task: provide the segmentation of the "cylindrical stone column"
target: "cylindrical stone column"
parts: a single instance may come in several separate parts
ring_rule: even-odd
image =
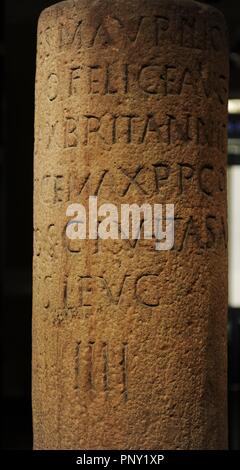
[[[35,449],[224,449],[227,445],[226,328],[227,292],[226,159],[228,64],[228,54],[225,23],[220,12],[212,7],[186,0],[69,0],[57,4],[43,11],[39,22],[36,88],[34,233],[33,356],[33,412]],[[98,204],[175,204],[175,242],[170,251],[156,251],[155,240],[101,239],[69,240],[66,235],[67,209],[70,204],[80,203],[88,207],[89,196],[97,197]]]

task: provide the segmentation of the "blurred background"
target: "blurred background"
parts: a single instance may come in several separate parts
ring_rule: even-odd
[[[0,401],[1,413],[1,449],[32,449],[31,393],[31,275],[32,253],[32,208],[33,152],[34,90],[36,38],[37,19],[42,9],[55,3],[55,0],[1,0],[0,5],[0,152],[1,230],[1,316],[0,377],[1,397]],[[227,21],[230,35],[230,77],[228,174],[229,196],[229,316],[228,323],[229,345],[229,445],[231,449],[240,449],[240,4],[237,0],[202,1],[214,5],[223,11]]]

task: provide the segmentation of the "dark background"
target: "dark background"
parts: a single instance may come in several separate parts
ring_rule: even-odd
[[[31,449],[32,443],[31,399],[31,275],[32,253],[32,198],[33,162],[34,87],[36,38],[37,19],[42,9],[57,2],[46,0],[2,0],[0,4],[0,168],[1,206],[1,258],[2,296],[0,373],[1,397],[0,403],[1,411],[1,447],[5,449]],[[239,410],[240,396],[240,310],[229,308],[229,429],[230,449],[240,449],[240,414]],[[230,97],[240,97],[240,3],[236,0],[220,0],[205,3],[215,4],[224,12],[230,32],[230,68],[231,72],[230,89]],[[233,161],[239,163],[240,159],[235,156]],[[231,155],[228,162],[231,164]]]

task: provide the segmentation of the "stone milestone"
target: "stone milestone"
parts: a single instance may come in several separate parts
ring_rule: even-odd
[[[214,8],[189,0],[67,0],[44,10],[39,20],[37,60],[34,183],[33,334],[33,419],[34,449],[225,449],[227,445],[227,377],[226,366],[227,258],[226,180],[228,73],[228,51],[226,27],[221,13]],[[67,207],[75,202],[87,203],[89,196],[97,196],[99,204],[106,202],[117,204],[175,204],[175,245],[168,251],[156,251],[154,241],[141,238],[137,240],[70,240],[66,237]]]

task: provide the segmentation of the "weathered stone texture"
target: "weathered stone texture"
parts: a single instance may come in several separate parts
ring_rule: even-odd
[[[226,449],[226,326],[227,292],[226,159],[228,64],[226,29],[221,13],[205,5],[185,0],[76,0],[55,4],[44,11],[39,19],[36,94],[34,254],[33,343],[33,412],[35,449]],[[90,195],[98,195],[99,202],[128,203],[174,203],[176,216],[175,245],[171,251],[156,251],[151,240],[111,240],[68,241],[65,234],[67,208],[70,203],[87,201]]]

